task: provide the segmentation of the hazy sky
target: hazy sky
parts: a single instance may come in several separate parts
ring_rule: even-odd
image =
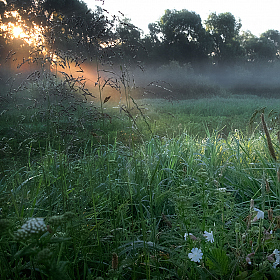
[[[126,17],[130,18],[132,23],[143,30],[146,33],[148,33],[148,24],[155,22],[163,15],[166,9],[174,9],[178,10],[185,9],[195,12],[201,16],[202,22],[207,19],[208,15],[212,12],[221,13],[226,12],[230,12],[234,15],[236,19],[241,19],[242,25],[242,30],[250,30],[253,34],[258,36],[262,33],[269,29],[275,29],[280,31],[280,0],[199,0],[135,0],[104,0],[104,5],[102,0],[83,0],[88,4],[89,8],[95,9],[95,6],[98,5],[107,10],[112,14],[119,15],[118,11],[122,12]]]

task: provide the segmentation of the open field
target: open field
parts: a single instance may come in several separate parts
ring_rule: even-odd
[[[207,136],[207,130],[211,133],[218,130],[223,136],[227,136],[231,132],[237,129],[248,136],[256,129],[261,129],[260,124],[259,114],[255,117],[252,116],[256,111],[264,109],[272,117],[278,117],[277,112],[280,104],[280,100],[273,98],[269,99],[252,96],[245,96],[231,95],[227,97],[217,97],[175,101],[171,102],[163,99],[142,100],[137,103],[141,104],[145,104],[147,109],[147,114],[150,119],[155,135],[159,134],[172,136],[174,134],[179,134],[184,131],[193,136],[197,136],[202,138]]]
[[[124,280],[184,279],[189,280],[280,280],[280,65],[279,61],[280,31],[271,29],[256,36],[249,31],[241,32],[241,21],[228,12],[219,14],[211,13],[206,21],[202,22],[199,14],[184,9],[180,11],[167,9],[157,22],[149,24],[149,34],[144,34],[118,7],[116,15],[104,8],[104,1],[54,0],[0,0],[0,280]],[[151,5],[146,5],[148,15]]]
[[[280,222],[279,143],[277,137],[280,99],[266,99],[258,97],[231,95],[227,97],[217,97],[194,100],[169,101],[162,99],[140,99],[121,110],[109,102],[105,103],[100,114],[100,109],[83,104],[72,110],[64,104],[49,103],[46,107],[26,109],[25,105],[18,108],[11,106],[1,114],[1,176],[0,180],[1,202],[1,255],[0,274],[3,279],[279,279],[279,254]],[[260,118],[262,111],[269,130],[275,155],[274,160]]]

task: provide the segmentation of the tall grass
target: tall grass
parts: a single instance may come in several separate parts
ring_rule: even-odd
[[[74,157],[65,150],[54,149],[49,146],[37,161],[5,173],[1,181],[2,204],[1,221],[9,230],[1,232],[1,275],[5,278],[93,279],[99,276],[104,278],[159,279],[191,278],[220,279],[227,277],[234,279],[239,275],[278,275],[278,269],[273,269],[266,259],[279,245],[278,238],[278,218],[259,220],[252,222],[253,214],[249,201],[254,198],[255,206],[265,212],[272,207],[275,216],[279,216],[279,182],[277,181],[276,164],[272,161],[263,135],[257,135],[249,140],[240,132],[233,132],[225,140],[216,133],[209,133],[207,138],[201,139],[185,133],[171,139],[155,137],[143,144],[129,147],[118,142],[95,145],[90,140],[84,147],[84,152]],[[15,231],[30,217],[45,217],[45,223],[50,226],[50,232],[24,239],[13,238]],[[187,256],[193,247],[200,247],[204,255],[201,264],[194,263]],[[213,231],[215,243],[207,242],[203,235],[204,231]],[[254,252],[251,266],[246,261],[246,256]],[[184,238],[186,232],[194,235],[198,239]],[[275,135],[272,134],[273,145],[279,150]],[[273,231],[266,241],[264,230]],[[269,184],[269,193],[264,188],[265,179]]]
[[[39,80],[23,91],[15,91],[9,96],[10,104],[1,112],[1,175],[0,180],[1,202],[0,223],[0,274],[3,279],[183,279],[254,279],[265,278],[278,279],[280,255],[275,249],[279,248],[280,209],[279,174],[279,145],[277,134],[279,119],[275,110],[279,101],[255,98],[247,99],[233,96],[169,102],[165,100],[137,100],[132,99],[133,87],[127,74],[123,74],[119,86],[125,90],[125,104],[119,104],[117,112],[103,94],[100,75],[98,79],[101,109],[97,108],[77,96],[73,83],[66,77],[67,83],[54,79]],[[203,255],[193,256],[199,248]],[[260,119],[261,113],[265,113],[265,118]],[[265,123],[265,134],[261,126]],[[275,153],[272,158],[271,146]],[[22,102],[13,103],[16,99]]]

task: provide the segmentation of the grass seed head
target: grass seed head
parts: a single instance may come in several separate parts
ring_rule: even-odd
[[[268,211],[268,219],[271,221],[273,221],[273,210],[271,207]]]
[[[268,181],[267,180],[265,181],[266,185],[266,192],[269,193],[270,191],[270,186]]]
[[[113,270],[117,270],[118,266],[118,255],[115,253],[113,253],[112,256],[112,268]]]

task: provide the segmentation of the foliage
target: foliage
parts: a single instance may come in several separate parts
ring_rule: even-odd
[[[100,56],[105,47],[111,59],[118,62],[125,57],[131,63],[137,64],[140,60],[147,65],[157,64],[157,66],[168,63],[175,60],[181,63],[191,63],[193,67],[200,75],[206,66],[210,72],[219,70],[223,72],[225,66],[237,64],[241,67],[245,64],[253,62],[257,67],[259,63],[276,62],[278,58],[279,30],[268,30],[259,37],[240,34],[241,20],[237,20],[230,12],[218,14],[212,12],[203,25],[199,15],[184,9],[179,11],[167,9],[158,22],[149,24],[150,34],[143,37],[141,30],[127,19],[108,14],[102,7],[97,7],[95,11],[89,10],[85,3],[78,0],[62,1],[24,1],[13,1],[1,2],[1,21],[4,25],[13,24],[23,26],[27,37],[32,37],[34,30],[40,28],[42,32],[40,45],[52,53],[56,51],[66,51],[70,49],[77,55],[83,54],[85,58],[94,60],[96,56]],[[31,51],[24,38],[19,36],[13,39],[7,30],[2,29],[0,38],[2,47],[1,56],[1,62],[15,58],[15,54],[18,54],[18,60],[26,59]],[[17,11],[17,16],[11,16],[11,11]],[[13,52],[9,53],[12,48]]]
[[[196,61],[198,62],[204,60],[207,55],[209,51],[209,43],[207,42],[211,39],[207,35],[202,25],[200,16],[197,14],[184,9],[180,11],[172,10],[166,10],[164,15],[163,15],[158,23],[158,27],[155,27],[155,25],[150,25],[151,35],[153,39],[155,32],[162,34],[162,43],[165,50],[165,54],[168,56],[168,60],[176,60],[184,62],[191,62]]]
[[[250,33],[250,32],[245,33],[242,35],[243,41],[243,46],[246,52],[247,58],[248,61],[253,62],[271,61],[275,61],[277,58],[277,41],[274,42],[273,40],[269,39],[269,30],[267,34],[267,36],[265,32],[258,38]]]
[[[103,15],[103,10],[98,7],[94,13],[88,9],[84,3],[77,0],[65,1],[7,1],[6,5],[2,1],[2,9],[1,23],[6,26],[12,23],[12,26],[21,26],[25,35],[14,39],[10,30],[1,29],[1,40],[5,37],[1,58],[2,62],[9,57],[9,50],[14,49],[13,54],[21,51],[21,48],[25,46],[26,52],[23,56],[26,60],[29,56],[28,52],[32,52],[31,48],[40,46],[50,52],[61,51],[66,51],[70,49],[77,54],[81,51],[86,51],[88,56],[95,55],[99,45],[103,42],[108,40],[113,36],[110,32],[113,22]],[[27,42],[32,39],[34,33],[38,36],[37,42]],[[17,48],[13,49],[17,42]],[[39,30],[40,34],[35,33]]]
[[[122,54],[121,57],[122,60],[128,60],[132,61],[137,59],[138,60],[142,60],[143,57],[147,55],[145,48],[142,43],[140,38],[141,32],[141,30],[132,24],[128,18],[124,18],[119,24],[116,29],[117,37],[119,41],[116,47],[116,49],[120,49]]]
[[[214,44],[214,55],[217,56],[217,61],[222,63],[226,62],[230,62],[242,54],[242,50],[238,41],[238,37],[241,26],[241,20],[237,21],[232,14],[227,12],[228,13],[222,13],[217,15],[216,13],[211,13],[205,23],[206,25],[206,30],[213,36]]]

